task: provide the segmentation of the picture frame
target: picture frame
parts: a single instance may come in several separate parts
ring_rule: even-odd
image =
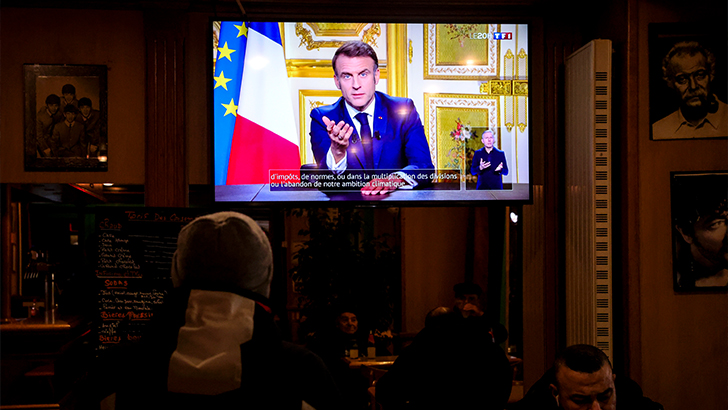
[[[728,64],[728,35],[724,29],[702,24],[670,23],[652,23],[648,25],[649,99],[650,140],[702,139],[707,138],[728,138],[728,107],[728,79],[726,75]],[[703,69],[695,68],[696,64],[704,65]],[[696,59],[697,63],[686,61],[690,58]],[[687,72],[682,74],[683,63]],[[700,59],[701,55],[710,57]]]
[[[423,54],[424,79],[457,80],[490,80],[498,77],[500,72],[500,42],[494,39],[494,33],[499,31],[499,25],[493,24],[425,24],[423,28],[424,56]]]
[[[728,171],[708,171],[704,172],[672,172],[670,176],[671,198],[671,225],[673,249],[673,284],[675,292],[694,291],[728,291],[728,252],[725,248],[728,220]]]
[[[107,101],[107,67],[103,65],[57,65],[25,64],[23,68],[24,72],[24,163],[25,171],[108,171]]]
[[[466,168],[466,151],[457,149],[458,143],[451,138],[451,133],[456,126],[456,122],[459,118],[464,125],[469,125],[481,130],[487,128],[491,130],[497,130],[499,137],[501,125],[499,120],[500,104],[500,97],[475,94],[451,94],[425,93],[425,106],[423,122],[433,163],[437,169],[458,169],[466,179],[469,172]],[[502,138],[497,138],[498,144],[499,149]],[[478,133],[476,144],[482,134]]]
[[[302,164],[315,164],[316,162],[314,157],[310,139],[310,114],[312,110],[318,107],[335,103],[342,95],[340,90],[299,90],[298,100],[299,116],[301,160]]]

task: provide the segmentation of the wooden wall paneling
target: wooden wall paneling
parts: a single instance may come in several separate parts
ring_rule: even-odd
[[[1,278],[1,291],[0,320],[3,324],[12,321],[11,308],[11,300],[12,290],[11,286],[12,280],[12,262],[11,227],[11,188],[10,184],[0,184],[0,210],[2,231],[0,241],[0,246],[2,254],[2,260],[0,276]]]
[[[618,84],[614,84],[613,90],[622,95],[614,97],[616,102],[618,97],[622,102],[620,111],[614,110],[616,124],[612,127],[615,131],[613,147],[620,147],[619,155],[613,156],[618,162],[613,166],[621,173],[620,184],[622,189],[618,191],[621,213],[615,216],[615,221],[619,221],[619,226],[615,226],[615,237],[620,237],[621,249],[614,247],[619,254],[615,256],[614,261],[621,259],[621,275],[618,276],[614,288],[621,290],[621,301],[615,299],[615,307],[622,310],[615,314],[615,330],[622,329],[621,333],[615,332],[615,348],[621,347],[623,351],[615,350],[615,366],[640,384],[642,379],[641,354],[640,264],[639,259],[640,250],[639,209],[639,175],[640,171],[639,150],[638,129],[639,107],[639,47],[638,40],[639,20],[637,0],[626,0],[625,23],[620,30],[626,31],[626,41],[614,51],[621,63],[614,71],[620,80]],[[626,139],[622,136],[634,136]]]
[[[184,36],[186,17],[184,13],[147,11],[144,15],[144,23],[147,59],[146,64],[146,95],[145,192],[145,205],[150,206],[186,206],[188,202],[188,195],[185,130],[185,72],[184,68],[185,40]]]

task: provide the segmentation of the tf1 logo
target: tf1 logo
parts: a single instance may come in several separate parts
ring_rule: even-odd
[[[510,32],[494,32],[493,35],[493,39],[496,40],[512,40],[512,33]]]

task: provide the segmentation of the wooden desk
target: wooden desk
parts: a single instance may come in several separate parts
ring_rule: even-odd
[[[367,366],[386,367],[391,366],[394,362],[398,356],[384,356],[368,357],[364,356],[356,359],[353,359],[346,357],[343,359],[352,369],[359,368],[362,366]]]

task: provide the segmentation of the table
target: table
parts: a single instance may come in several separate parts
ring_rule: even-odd
[[[348,364],[349,368],[356,369],[365,366],[387,367],[391,366],[394,362],[398,356],[384,356],[368,357],[364,356],[356,359],[353,359],[346,357],[342,359]]]

